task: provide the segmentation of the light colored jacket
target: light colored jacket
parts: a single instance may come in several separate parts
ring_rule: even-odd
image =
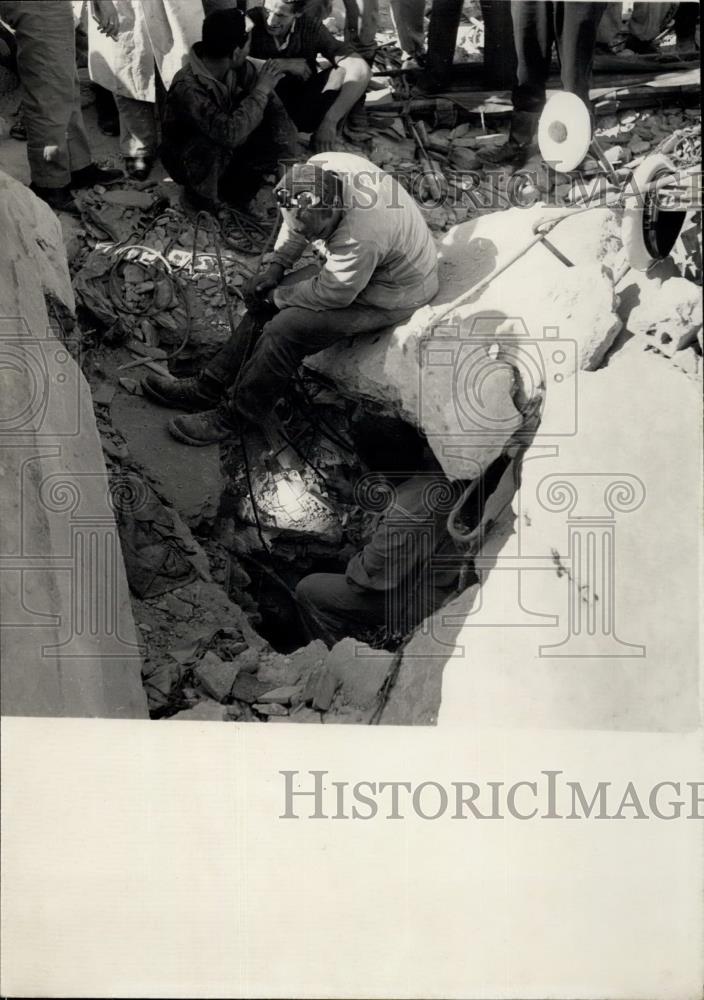
[[[119,18],[119,37],[114,40],[99,32],[97,23],[88,11],[87,23],[89,46],[89,74],[94,82],[117,94],[139,100],[155,102],[155,67],[158,71],[168,91],[175,73],[186,64],[191,46],[200,39],[204,13],[201,0],[115,0]]]
[[[391,309],[402,308],[416,309],[429,302],[438,290],[437,249],[431,233],[415,201],[397,181],[370,161],[354,154],[330,152],[315,155],[308,160],[336,173],[342,178],[344,210],[343,219],[324,245],[325,264],[315,277],[275,289],[274,302],[279,308],[294,306],[320,311],[346,307],[353,303]],[[292,232],[285,219],[275,245],[273,259],[287,269],[292,267],[309,244],[305,237]]]

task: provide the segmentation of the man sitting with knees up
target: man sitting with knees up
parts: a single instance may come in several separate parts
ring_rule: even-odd
[[[339,129],[347,116],[363,97],[371,76],[370,66],[349,42],[338,41],[323,24],[321,10],[309,0],[265,0],[264,6],[251,8],[246,14],[252,23],[250,55],[256,59],[275,59],[285,75],[277,86],[277,93],[300,132],[313,132],[312,144],[315,151],[326,151],[335,148]],[[320,55],[333,65],[319,72],[316,59]]]
[[[390,176],[369,161],[350,153],[318,154],[305,163],[292,165],[275,190],[283,220],[270,266],[249,285],[254,308],[266,314],[262,332],[250,359],[239,374],[241,336],[236,333],[197,378],[175,380],[149,374],[142,383],[146,394],[164,405],[203,412],[177,418],[169,424],[172,435],[187,444],[204,445],[227,439],[241,418],[264,431],[268,441],[276,440],[275,406],[302,360],[346,337],[391,327],[408,319],[413,312],[430,301],[438,291],[437,254],[433,238],[415,200]],[[302,269],[284,277],[314,240],[323,249],[324,266]],[[234,384],[234,401],[214,406]]]
[[[195,207],[213,209],[223,200],[243,207],[255,195],[261,184],[263,174],[276,171],[281,161],[294,159],[299,151],[296,129],[274,91],[283,74],[274,63],[266,62],[257,69],[247,58],[249,42],[244,15],[237,9],[213,11],[203,21],[202,40],[192,47],[188,64],[176,74],[166,97],[161,155],[165,167],[174,179],[185,186],[187,196]]]
[[[379,645],[406,635],[456,594],[462,565],[467,558],[447,524],[453,511],[459,508],[462,535],[480,534],[487,515],[494,513],[511,493],[508,455],[501,455],[473,484],[468,480],[449,481],[422,438],[409,428],[394,441],[386,439],[374,418],[366,415],[360,426],[352,428],[356,451],[369,468],[379,470],[357,484],[355,493],[364,511],[365,497],[369,497],[369,518],[363,547],[349,560],[344,573],[313,573],[303,578],[296,587],[296,598],[309,632],[331,645],[348,636]],[[472,570],[464,585],[476,582],[476,574]],[[387,499],[384,509],[379,512],[380,498]],[[503,490],[497,490],[505,475]]]

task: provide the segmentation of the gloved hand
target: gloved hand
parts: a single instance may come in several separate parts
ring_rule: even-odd
[[[284,268],[281,264],[273,263],[262,273],[254,276],[244,287],[244,295],[245,303],[249,306],[249,300],[262,302],[269,292],[273,291],[280,284],[284,274]]]

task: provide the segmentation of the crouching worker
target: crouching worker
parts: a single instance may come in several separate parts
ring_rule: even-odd
[[[249,38],[244,15],[238,9],[216,10],[205,18],[202,29],[202,40],[191,48],[188,64],[176,74],[166,97],[161,152],[162,163],[175,181],[185,186],[187,198],[194,207],[212,209],[224,201],[243,207],[259,190],[263,174],[277,172],[280,162],[294,159],[299,151],[296,129],[274,91],[283,74],[271,60],[258,68],[248,61]]]
[[[338,132],[348,115],[361,104],[371,76],[370,65],[349,41],[338,41],[322,23],[321,11],[307,0],[265,0],[264,6],[249,8],[247,16],[254,25],[251,34],[251,56],[257,59],[275,59],[286,75],[277,86],[277,93],[300,131],[312,134],[312,147],[317,153],[334,149],[338,139]],[[318,71],[317,56],[321,56],[331,64],[331,68]]]
[[[376,511],[380,495],[389,496],[384,511],[374,516],[362,550],[351,558],[344,573],[314,573],[303,578],[296,587],[296,599],[310,634],[332,644],[348,636],[377,644],[406,635],[458,593],[462,565],[468,569],[464,587],[478,581],[467,550],[468,538],[478,540],[512,496],[516,485],[509,454],[500,455],[477,479],[450,481],[443,473],[426,444],[415,462],[413,441],[399,441],[393,456],[390,446],[373,428],[366,430],[364,446],[359,432],[355,434],[355,448],[366,465],[377,469],[418,468],[427,470],[405,478],[403,473],[384,474],[384,485],[374,476],[366,492],[359,483],[356,492],[363,509],[365,492],[370,498],[370,506]],[[451,532],[448,521],[453,511],[462,522]]]
[[[318,154],[290,168],[275,190],[283,219],[270,266],[249,286],[256,311],[264,311],[268,318],[248,362],[240,372],[241,347],[239,331],[209,363],[199,377],[177,380],[149,374],[142,383],[146,394],[163,405],[205,412],[175,418],[170,424],[171,435],[190,445],[206,445],[227,439],[242,419],[262,430],[269,445],[281,438],[274,410],[301,361],[344,338],[400,324],[434,297],[438,289],[437,254],[434,240],[419,209],[410,195],[390,176],[362,157],[343,153]],[[323,245],[323,267],[305,268],[283,278],[314,240]],[[236,382],[232,400],[214,406]]]
[[[349,561],[344,574],[315,573],[303,578],[296,587],[296,598],[310,632],[330,645],[348,636],[363,640],[404,636],[455,594],[461,561],[447,530],[448,512],[461,496],[465,483],[452,483],[439,473],[416,475],[391,487],[389,504],[377,520],[367,544]]]

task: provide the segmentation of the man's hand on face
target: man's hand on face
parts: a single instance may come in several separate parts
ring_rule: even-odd
[[[259,71],[257,82],[257,88],[269,94],[272,93],[285,74],[284,73],[280,62],[274,59],[271,59],[266,61]]]
[[[334,150],[338,142],[338,135],[336,125],[324,119],[312,137],[312,145],[315,152],[326,152]]]
[[[312,72],[306,60],[302,58],[291,58],[283,61],[282,65],[286,73],[303,81],[309,80],[312,76]]]

